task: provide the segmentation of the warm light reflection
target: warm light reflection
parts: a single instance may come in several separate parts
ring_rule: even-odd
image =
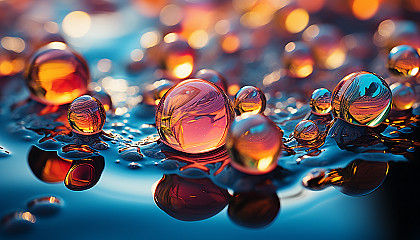
[[[109,72],[111,69],[112,65],[112,61],[109,59],[102,59],[98,61],[97,66],[98,70],[101,72]]]
[[[316,25],[312,25],[310,26],[303,32],[302,37],[305,41],[309,41],[316,37],[319,33],[319,31],[320,31],[318,26]]]
[[[187,62],[176,66],[173,71],[174,74],[177,78],[182,79],[187,77],[192,73],[193,67],[191,63]]]
[[[183,13],[182,8],[174,4],[169,4],[162,8],[162,9],[160,12],[160,20],[162,23],[163,24],[167,26],[173,26],[177,24],[181,21],[183,17]]]
[[[395,23],[391,20],[385,20],[381,22],[378,27],[378,32],[382,37],[386,38],[391,37],[392,34],[395,30]]]
[[[56,22],[50,21],[46,21],[48,22],[44,23],[44,30],[48,32],[48,33],[55,34],[59,32],[59,26]]]
[[[220,34],[221,35],[227,34],[230,30],[231,29],[230,22],[228,20],[224,19],[222,19],[215,24],[214,28],[216,33]]]
[[[140,43],[140,45],[144,48],[150,48],[157,45],[161,40],[161,36],[159,32],[157,31],[149,31],[151,32],[147,32],[141,36]]]
[[[309,15],[307,11],[301,8],[299,8],[290,12],[286,18],[285,23],[286,30],[292,33],[297,33],[303,30],[307,25],[309,21]]]
[[[355,17],[361,20],[366,20],[372,18],[376,13],[379,7],[379,0],[354,0],[352,6],[352,10]]]
[[[251,8],[248,12],[244,13],[240,19],[241,24],[249,28],[255,28],[263,26],[267,24],[272,20],[273,16],[274,13],[276,9],[267,1],[260,1],[260,2]]]
[[[3,37],[1,40],[1,44],[3,48],[18,53],[22,52],[25,48],[25,44],[24,40],[18,37]]]
[[[240,87],[238,84],[231,84],[233,85],[229,85],[228,88],[228,94],[232,96],[233,96],[239,91]]]
[[[188,41],[189,44],[192,48],[197,49],[203,48],[203,47],[207,45],[209,39],[206,31],[200,29],[195,31],[189,36]]]
[[[290,43],[286,44],[285,49],[286,52],[290,52],[294,50],[296,46],[297,45],[293,42],[288,42]]]
[[[144,52],[140,49],[135,49],[130,53],[130,57],[132,61],[140,61],[142,60],[144,56]]]
[[[178,34],[174,33],[167,33],[169,34],[165,35],[164,40],[165,43],[170,43],[175,41],[179,39]]]
[[[346,51],[340,48],[334,51],[326,58],[325,62],[325,66],[329,69],[335,69],[339,67],[345,62],[346,58]]]
[[[240,45],[240,41],[239,37],[233,34],[229,34],[224,37],[222,41],[222,50],[228,53],[233,53],[237,51],[239,49]]]
[[[69,36],[75,38],[79,38],[84,36],[89,32],[91,25],[91,17],[86,12],[80,11],[75,11],[70,13],[63,19],[62,26],[64,33],[65,33]]]

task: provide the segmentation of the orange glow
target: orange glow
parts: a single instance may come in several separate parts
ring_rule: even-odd
[[[276,10],[272,5],[265,1],[261,1],[263,2],[258,2],[251,10],[242,15],[240,19],[241,24],[249,28],[255,28],[263,26],[267,24],[272,20],[274,12]]]
[[[13,66],[11,62],[9,61],[2,61],[0,64],[0,75],[10,75],[13,71]]]
[[[371,18],[375,15],[378,10],[379,6],[379,1],[381,0],[354,0],[352,6],[352,10],[355,17],[361,20],[366,20]]]
[[[233,53],[237,51],[239,49],[240,45],[240,41],[239,37],[233,34],[228,34],[230,35],[225,36],[222,41],[222,49],[227,53]]]
[[[189,44],[192,48],[197,49],[203,48],[203,47],[207,45],[209,39],[206,31],[200,29],[195,31],[189,36],[188,41]]]
[[[79,38],[84,36],[89,32],[91,25],[91,19],[90,15],[85,12],[81,11],[75,11],[70,13],[63,19],[62,25],[63,29],[63,31],[69,36],[75,38]]]
[[[297,8],[290,12],[287,16],[285,22],[285,29],[291,33],[297,33],[302,31],[307,25],[309,21],[309,16],[308,12],[304,9],[300,8]]]
[[[230,85],[228,88],[228,94],[232,96],[237,95],[235,94],[239,91],[240,87],[238,84],[232,84],[234,85]]]
[[[166,66],[168,71],[175,77],[179,79],[183,79],[187,77],[192,73],[193,69],[193,65],[194,61],[193,56],[189,54],[183,55],[180,56],[175,54],[176,55],[169,55],[167,59],[166,60]]]
[[[309,12],[314,13],[312,12],[316,12],[322,9],[322,7],[324,7],[326,0],[297,0],[297,4],[301,7],[305,9]]]

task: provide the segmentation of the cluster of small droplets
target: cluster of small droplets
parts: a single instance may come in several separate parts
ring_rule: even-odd
[[[266,98],[264,94],[259,88],[252,86],[244,86],[239,90],[235,96],[234,103],[234,108],[237,115],[240,115],[244,113],[249,113],[256,114],[263,113],[266,107]]]
[[[79,134],[86,135],[90,135],[98,133],[102,130],[106,120],[106,113],[104,108],[102,104],[96,99],[88,95],[84,95],[77,98],[70,104],[68,111],[68,120],[73,131]]]

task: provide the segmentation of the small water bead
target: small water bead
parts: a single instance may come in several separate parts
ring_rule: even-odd
[[[234,113],[229,98],[217,87],[207,81],[199,79],[189,79],[181,82],[168,91],[159,103],[156,113],[156,127],[162,142],[179,151],[190,153],[201,153],[213,150],[225,144],[227,132],[234,117]]]
[[[392,110],[406,110],[411,108],[416,100],[416,96],[414,90],[409,83],[403,83],[397,82],[393,84],[390,87],[392,94]]]
[[[296,126],[294,130],[293,135],[299,143],[300,142],[308,142],[317,139],[320,134],[319,128],[318,127],[315,122],[314,122],[310,120],[301,120]]]
[[[339,82],[332,93],[332,113],[335,118],[339,118],[351,124],[373,127],[378,126],[387,116],[391,108],[392,95],[388,84],[379,76],[373,73],[363,71],[348,74]]]
[[[63,200],[55,196],[44,196],[42,197],[38,197],[32,200],[27,204],[28,209],[29,211],[37,216],[50,216],[55,214],[60,210],[64,203]]]
[[[296,78],[304,78],[310,75],[313,71],[314,65],[314,60],[311,51],[309,47],[306,43],[298,41],[299,42],[289,42],[285,47],[285,51],[283,54],[283,63],[285,67],[288,71],[287,72],[289,76]]]
[[[184,79],[190,76],[193,71],[194,67],[195,59],[195,51],[189,46],[188,42],[180,38],[172,42],[166,43],[164,46],[164,54],[162,62],[164,68],[167,74],[172,77],[178,79]]]
[[[77,133],[84,135],[91,135],[100,132],[105,123],[106,117],[106,113],[104,108],[102,104],[95,98],[88,95],[84,95],[77,98],[70,104],[68,111],[68,120],[72,129]]]
[[[104,109],[107,113],[107,111],[113,109],[111,97],[105,92],[103,91],[91,91],[93,92],[89,92],[89,95],[98,100],[103,105]]]
[[[237,115],[240,115],[244,113],[249,113],[256,114],[263,113],[266,107],[266,98],[264,94],[259,88],[252,86],[244,86],[239,90],[235,96],[234,103],[234,108]]]
[[[148,105],[154,106],[158,105],[161,99],[168,90],[175,85],[174,82],[166,79],[162,79],[157,81],[156,81],[152,84],[147,85],[143,94],[143,103],[147,104]]]
[[[419,54],[416,49],[408,45],[400,45],[391,49],[391,50],[388,56],[388,60],[387,67],[390,72],[396,75],[407,77],[412,77],[417,75],[419,71],[420,65],[420,58]]]
[[[236,118],[229,131],[226,146],[232,159],[231,164],[235,169],[248,174],[264,174],[273,170],[277,165],[278,157],[282,147],[282,131],[266,116],[259,114],[244,114]]]
[[[227,92],[228,86],[227,81],[220,73],[214,70],[210,69],[202,69],[196,73],[195,78],[200,79],[202,79],[211,82],[222,89],[226,94]]]
[[[25,73],[25,78],[32,97],[36,100],[45,104],[54,105],[60,105],[70,103],[73,99],[86,93],[89,79],[90,79],[88,67],[83,57],[69,49],[65,43],[59,42],[52,42],[39,49],[31,58],[28,63]]]
[[[323,88],[318,88],[320,89],[317,89],[312,93],[311,98],[309,103],[311,108],[312,113],[316,114],[317,115],[325,115],[330,114],[331,108],[332,110],[331,103],[331,96],[332,92],[327,89]]]

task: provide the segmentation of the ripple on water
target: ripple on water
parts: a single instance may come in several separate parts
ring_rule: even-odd
[[[36,223],[36,217],[31,213],[27,211],[19,210],[18,211],[12,212],[3,216],[1,220],[1,225],[5,233],[10,234],[21,234],[26,233],[32,229],[34,224]]]
[[[50,195],[52,196],[46,196],[38,197],[34,198],[28,202],[27,206],[29,211],[35,215],[39,217],[45,217],[54,215],[58,213],[63,206],[64,202],[61,198],[54,196]]]

